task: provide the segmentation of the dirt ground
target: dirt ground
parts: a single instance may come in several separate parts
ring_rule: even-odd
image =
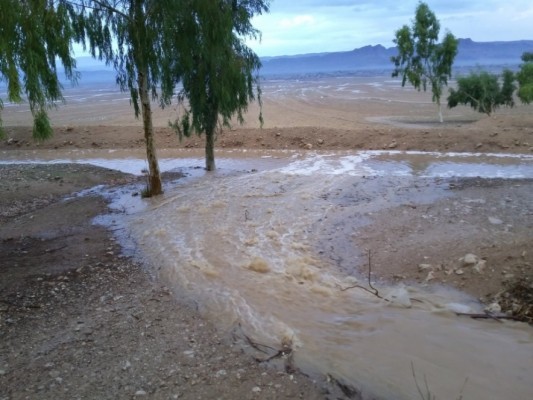
[[[250,105],[243,125],[234,123],[232,129],[226,129],[218,136],[217,145],[220,148],[297,149],[327,150],[332,149],[372,149],[419,150],[423,151],[533,153],[533,106],[517,103],[515,107],[499,109],[492,116],[477,113],[466,107],[443,109],[444,123],[438,123],[437,109],[429,93],[419,92],[408,87],[402,88],[400,82],[386,77],[312,77],[307,79],[265,81],[262,86],[264,124],[261,130],[258,119],[259,109],[256,103]],[[142,122],[135,119],[127,95],[105,87],[81,87],[66,90],[67,103],[50,113],[56,136],[46,142],[35,144],[31,138],[31,116],[25,104],[8,106],[2,114],[9,140],[0,142],[0,150],[18,149],[134,148],[143,147]],[[167,125],[179,114],[175,107],[160,109],[154,103],[153,112],[157,148],[202,148],[204,141],[197,136],[181,141]]]
[[[285,372],[253,358],[241,338],[221,334],[192,307],[171,297],[170,291],[152,279],[148,270],[122,254],[110,231],[91,223],[92,218],[106,211],[106,200],[95,194],[78,197],[71,194],[101,184],[116,188],[139,179],[118,172],[82,165],[0,165],[0,399],[116,398],[245,399],[339,398],[356,396],[347,389],[326,378],[314,382],[291,367],[289,354],[284,356]],[[378,216],[360,233],[359,245],[373,250],[373,272],[380,279],[450,284],[506,310],[521,312],[531,319],[533,256],[531,248],[533,227],[533,180],[509,181],[466,179],[446,184],[458,197],[425,206],[407,204]],[[277,97],[265,91],[265,129],[259,129],[251,117],[248,125],[227,130],[218,136],[218,148],[298,149],[306,150],[379,149],[533,154],[533,111],[523,105],[486,118],[465,109],[447,113],[445,124],[434,123],[434,106],[419,93],[397,91],[351,102],[336,100],[331,92],[314,91],[314,95]],[[28,121],[3,111],[7,137],[0,142],[0,152],[22,149],[144,148],[140,124],[132,119],[127,108],[106,119],[85,123],[81,115],[107,115],[105,107],[86,109],[78,115],[70,105],[54,114],[55,136],[47,142],[33,142]],[[156,145],[161,148],[203,147],[203,138],[194,137],[180,142],[166,124],[169,115],[158,111],[156,117]],[[463,259],[469,252],[476,256],[473,265]],[[513,290],[518,291],[522,302],[517,304]],[[409,103],[393,100],[405,97],[413,100]]]
[[[0,170],[0,211],[0,386],[0,399],[124,399],[141,398],[164,399],[236,399],[322,399],[340,390],[323,382],[320,388],[308,378],[292,369],[276,369],[243,352],[242,338],[222,336],[188,304],[179,303],[168,289],[153,281],[148,271],[124,255],[112,236],[104,227],[90,223],[94,217],[106,212],[106,201],[99,195],[65,198],[72,193],[101,184],[114,186],[130,183],[136,179],[110,170],[81,165],[1,165]]]
[[[412,127],[400,122],[387,121],[380,123],[369,123],[355,129],[343,129],[324,127],[302,127],[250,128],[236,126],[232,129],[225,130],[218,136],[216,145],[220,148],[331,150],[403,150],[533,154],[533,113],[520,118],[505,116],[487,117],[475,123],[459,124],[445,122],[443,126],[414,123]],[[56,128],[54,137],[44,142],[35,143],[31,137],[31,128],[27,126],[13,126],[6,129],[10,139],[0,142],[0,150],[21,149],[58,149],[115,148],[126,149],[144,147],[143,135],[140,126],[68,126]],[[162,148],[204,148],[203,138],[195,136],[180,141],[172,129],[164,127],[156,127],[156,144]]]

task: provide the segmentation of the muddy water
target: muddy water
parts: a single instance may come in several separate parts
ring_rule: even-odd
[[[126,216],[128,231],[137,243],[140,254],[179,295],[196,302],[201,310],[224,329],[231,330],[238,326],[255,342],[279,348],[284,344],[294,348],[296,365],[310,373],[329,374],[338,380],[361,389],[366,396],[388,399],[418,399],[418,395],[411,365],[421,386],[426,381],[432,394],[441,399],[463,398],[468,399],[526,399],[532,396],[533,338],[531,328],[523,324],[473,320],[455,317],[454,312],[479,312],[481,307],[476,301],[456,291],[440,289],[429,292],[416,287],[385,287],[376,283],[381,299],[359,288],[341,290],[356,284],[368,287],[365,276],[345,274],[331,254],[344,252],[371,214],[399,204],[429,203],[452,194],[447,189],[447,177],[465,176],[533,178],[533,157],[521,156],[444,155],[423,153],[371,152],[352,154],[243,153],[219,154],[220,172],[206,175],[199,169],[182,183],[167,189],[164,197],[146,201],[144,210]],[[328,216],[341,207],[353,228],[344,236],[327,234],[338,228]],[[181,169],[188,165],[201,165],[201,159],[189,153],[179,160],[168,157],[169,167]],[[99,165],[117,165],[116,154],[97,158],[92,153],[85,161],[98,160]],[[132,156],[126,164],[137,170],[140,160]]]
[[[264,150],[235,150],[217,151],[217,173],[225,173],[245,170],[271,168],[287,164],[287,160],[291,161],[285,172],[309,175],[318,172],[329,175],[374,176],[464,177],[503,178],[526,178],[533,177],[533,156],[523,155],[468,153],[448,153],[405,151],[365,151],[356,153],[343,151],[311,153],[309,157],[293,150],[266,151]],[[52,150],[18,150],[0,151],[0,164],[19,163],[85,163],[118,170],[124,172],[139,175],[148,167],[143,150],[119,149],[108,150],[94,149],[66,150],[54,149]],[[203,150],[195,149],[160,149],[158,153],[161,171],[178,170],[188,172],[195,170],[191,175],[200,176],[203,172],[198,172],[204,165]]]
[[[418,396],[411,365],[415,368],[419,383],[423,384],[424,376],[432,393],[442,399],[458,398],[461,394],[468,399],[506,398],[530,398],[532,393],[533,337],[531,329],[523,324],[473,321],[456,317],[454,311],[473,312],[482,310],[475,301],[457,292],[441,289],[430,293],[414,287],[379,287],[379,293],[388,302],[360,289],[340,290],[357,283],[367,287],[366,277],[340,274],[335,260],[325,258],[320,248],[350,246],[349,235],[340,243],[331,243],[327,232],[332,230],[327,215],[337,207],[353,209],[353,236],[366,221],[365,215],[405,202],[416,203],[431,202],[449,194],[441,177],[466,176],[533,177],[532,158],[438,156],[429,154],[366,153],[357,155],[318,155],[278,160],[283,164],[244,174],[199,177],[167,193],[165,198],[151,201],[148,211],[131,216],[130,227],[145,258],[158,268],[162,278],[174,286],[179,294],[195,301],[204,312],[226,330],[240,325],[246,334],[259,343],[279,348],[288,343],[295,349],[297,365],[307,371],[326,374],[363,390],[366,395],[381,398],[413,399]],[[330,195],[344,192],[344,203],[330,201]]]

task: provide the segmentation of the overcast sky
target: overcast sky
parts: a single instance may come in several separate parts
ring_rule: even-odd
[[[290,55],[318,52],[347,51],[367,45],[381,44],[387,47],[393,46],[394,32],[403,25],[411,23],[419,0],[271,0],[270,13],[254,18],[254,26],[262,31],[262,43],[252,41],[247,43],[261,56]],[[426,2],[441,22],[441,34],[448,28],[457,38],[470,38],[476,41],[502,41],[526,39],[533,40],[533,0],[430,0]]]

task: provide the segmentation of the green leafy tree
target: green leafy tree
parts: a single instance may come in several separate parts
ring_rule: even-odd
[[[179,57],[177,75],[181,76],[183,87],[178,97],[185,110],[184,114],[172,124],[179,134],[189,136],[194,132],[198,134],[206,133],[206,168],[209,172],[215,169],[214,145],[216,132],[220,126],[229,126],[231,118],[236,115],[238,122],[243,123],[243,115],[249,102],[255,99],[256,91],[260,102],[260,91],[257,74],[261,62],[256,54],[243,43],[243,37],[257,37],[258,31],[249,23],[254,13],[260,13],[268,10],[268,5],[263,1],[218,1],[216,8],[212,6],[213,0],[190,0],[186,8],[188,15],[180,21],[176,27],[177,32],[187,32],[187,40],[184,48],[178,51]],[[262,123],[261,113],[259,117]]]
[[[518,96],[523,103],[528,104],[533,102],[533,53],[529,52],[525,52],[522,56],[522,61],[525,63],[520,66],[520,70],[516,75],[516,79],[519,85],[518,92]]]
[[[492,74],[485,71],[470,73],[468,76],[457,78],[457,89],[450,89],[450,94],[448,97],[448,107],[452,108],[458,105],[468,105],[477,111],[489,115],[501,106],[514,107],[513,93],[516,89],[514,73],[509,70],[504,70],[501,83],[498,75]]]
[[[68,7],[64,4],[51,1],[21,0],[0,0],[0,81],[6,82],[7,90],[7,100],[14,103],[21,103],[27,100],[33,117],[33,137],[42,140],[51,137],[53,132],[48,115],[48,110],[56,106],[57,102],[63,101],[62,88],[57,75],[58,62],[63,65],[66,77],[71,81],[76,82],[75,61],[71,55],[71,44],[75,37]],[[0,114],[0,136],[4,135]],[[3,102],[0,98],[0,113],[3,109]]]
[[[93,57],[100,59],[113,66],[116,72],[116,80],[122,91],[129,91],[135,117],[142,117],[149,172],[147,195],[157,195],[162,193],[162,183],[154,139],[154,131],[152,117],[152,100],[158,100],[162,107],[170,105],[174,87],[179,79],[170,66],[176,61],[177,55],[168,50],[171,42],[180,38],[174,38],[174,22],[181,20],[181,2],[177,0],[84,0],[76,1],[60,0],[71,8],[79,40]]]
[[[236,57],[245,55],[243,63],[249,65],[255,63],[254,55],[238,40],[232,40],[241,35],[256,35],[250,21],[254,14],[268,10],[268,2],[260,0],[83,0],[74,1],[61,0],[71,6],[79,39],[85,43],[93,56],[113,65],[117,73],[117,82],[124,91],[129,91],[136,118],[142,116],[149,169],[149,179],[148,196],[163,193],[154,140],[151,104],[151,100],[158,100],[161,107],[170,105],[178,83],[183,79],[184,88],[178,96],[181,102],[188,98],[190,107],[186,115],[192,118],[191,126],[207,133],[207,148],[212,148],[214,119],[220,112],[226,121],[232,108],[240,114],[252,96],[242,97],[242,86],[236,82],[249,81],[248,68],[235,69]],[[214,160],[208,163],[208,169],[214,168]]]
[[[426,3],[420,2],[416,8],[415,19],[410,27],[406,25],[396,31],[394,42],[398,48],[399,54],[390,58],[395,66],[392,77],[402,76],[402,87],[407,81],[417,89],[426,91],[428,85],[431,85],[432,100],[437,103],[440,122],[443,122],[441,100],[443,90],[452,74],[452,66],[458,50],[458,41],[450,32],[446,33],[441,43],[438,42],[440,29],[440,24],[435,15],[430,9]]]
[[[68,78],[76,80],[75,61],[71,55],[71,47],[74,42],[82,43],[94,57],[103,60],[115,68],[117,82],[122,90],[129,91],[136,118],[142,116],[149,169],[149,195],[162,194],[162,187],[154,140],[151,102],[157,100],[161,108],[170,105],[178,84],[183,77],[183,89],[179,94],[179,101],[189,103],[184,121],[190,119],[190,126],[199,132],[206,131],[209,170],[214,169],[214,132],[219,114],[226,125],[235,112],[240,121],[249,101],[254,99],[254,87],[258,79],[252,74],[259,66],[258,57],[242,43],[242,37],[259,35],[250,22],[254,15],[268,10],[268,1],[257,0],[35,0],[1,0],[0,5],[0,78],[7,81],[9,101],[21,102],[23,94],[27,96],[34,119],[34,136],[45,139],[53,134],[46,111],[62,98],[61,87],[57,75],[56,58],[63,64]]]

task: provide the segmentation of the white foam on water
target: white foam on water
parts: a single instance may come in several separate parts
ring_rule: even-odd
[[[280,169],[281,173],[292,175],[301,175],[308,176],[317,174],[320,175],[338,175],[349,174],[355,176],[360,176],[371,171],[362,164],[372,156],[363,154],[339,157],[334,155],[330,155],[314,154],[300,160],[294,161],[288,165]]]
[[[368,176],[418,176],[428,178],[473,177],[490,178],[506,178],[513,179],[533,177],[533,156],[527,155],[520,155],[468,153],[452,153],[384,151],[363,151],[353,155],[347,155],[316,153],[311,154],[280,169],[280,172],[287,174],[308,176],[313,175],[333,175]],[[423,164],[423,168],[417,168],[419,164]]]

